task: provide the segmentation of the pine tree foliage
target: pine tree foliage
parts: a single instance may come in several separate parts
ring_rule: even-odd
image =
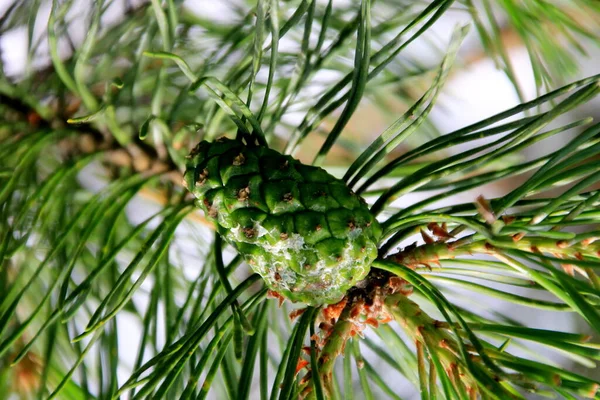
[[[0,75],[0,393],[38,399],[193,398],[271,399],[406,398],[397,381],[410,381],[423,399],[525,399],[532,394],[570,399],[600,397],[593,371],[600,356],[600,298],[599,181],[600,127],[589,118],[568,122],[562,117],[598,96],[600,75],[570,82],[576,67],[573,54],[586,52],[582,42],[599,43],[600,4],[594,0],[501,0],[363,1],[267,0],[225,2],[230,13],[222,22],[201,16],[179,0],[127,1],[15,0],[0,19],[0,35],[20,29],[28,34],[25,72],[12,76],[3,62]],[[325,166],[365,200],[383,228],[377,256],[366,279],[350,289],[339,304],[317,307],[276,301],[261,280],[217,233],[182,184],[188,153],[202,140],[212,141],[224,136],[258,141],[283,154],[302,154],[304,162]],[[510,79],[523,104],[452,132],[437,132],[428,117],[452,71],[462,67],[457,54],[469,28],[478,35],[484,51]],[[490,298],[552,316],[569,313],[584,321],[586,332],[567,332],[562,325],[546,330],[495,310],[484,310],[471,299]],[[528,51],[538,91],[537,99],[525,100],[508,53],[504,32],[511,31]],[[367,102],[395,121],[370,143],[344,134]],[[444,48],[430,32],[430,27],[450,12],[469,16],[471,23],[457,27]],[[574,138],[566,145],[527,161],[519,154],[566,133]],[[417,42],[439,58],[437,64],[426,64],[406,48]],[[486,196],[484,186],[498,181],[515,183],[501,198]],[[330,166],[332,150],[342,150],[353,159],[342,168]],[[482,195],[473,202],[447,203],[450,197],[476,189]],[[142,198],[154,205],[141,221],[130,217]],[[549,354],[557,354],[584,368],[555,363]],[[122,343],[127,334],[140,340],[135,350]],[[417,193],[419,200],[405,207],[402,198]],[[194,258],[183,256],[192,247]]]

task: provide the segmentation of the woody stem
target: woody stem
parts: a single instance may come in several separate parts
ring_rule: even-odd
[[[319,375],[320,381],[323,387],[325,399],[331,398],[333,390],[333,370],[337,357],[343,353],[345,344],[350,337],[353,325],[349,320],[350,316],[350,307],[346,307],[333,327],[327,337],[326,342],[322,350],[318,359]],[[315,392],[312,387],[313,383],[312,377],[307,375],[308,378],[299,393],[306,393],[305,399],[315,399]],[[309,374],[313,374],[312,370]]]
[[[567,258],[597,257],[600,250],[600,241],[594,242],[583,240],[576,242],[539,237],[524,237],[518,240],[508,239],[480,240],[472,241],[461,239],[453,242],[425,244],[412,249],[402,251],[386,256],[387,260],[411,267],[434,264],[445,259],[452,259],[462,255],[485,254],[493,255],[497,253],[496,248],[525,251],[531,253],[546,253],[562,258]]]
[[[476,384],[464,369],[464,362],[459,355],[458,346],[455,339],[447,329],[447,325],[433,319],[427,314],[414,302],[401,293],[397,293],[386,297],[385,306],[398,324],[415,343],[419,354],[419,350],[424,353],[422,358],[427,357],[432,361],[429,370],[423,364],[419,369],[419,377],[422,382],[421,389],[423,398],[428,398],[426,384],[429,380],[431,374],[446,374],[457,392],[472,397]]]

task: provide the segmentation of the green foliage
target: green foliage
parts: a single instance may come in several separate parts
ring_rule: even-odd
[[[270,289],[290,300],[315,306],[340,302],[350,288],[366,277],[371,263],[377,258],[377,243],[382,231],[378,222],[370,212],[364,200],[354,194],[344,183],[321,168],[305,164],[266,147],[236,139],[222,138],[212,143],[202,141],[189,153],[184,183],[197,199],[197,203],[208,219],[216,225],[217,232],[242,255],[253,270],[261,276]]]
[[[16,31],[27,32],[26,64],[22,75],[7,75],[7,64],[0,67],[0,392],[41,399],[190,398],[278,399],[303,398],[406,398],[396,384],[399,378],[412,383],[423,399],[449,398],[520,399],[530,393],[567,398],[600,398],[594,375],[546,359],[554,353],[591,370],[600,358],[599,345],[587,334],[527,325],[496,310],[483,311],[463,296],[501,300],[515,306],[577,316],[595,337],[600,333],[599,180],[600,126],[588,118],[568,122],[566,116],[599,95],[599,75],[569,83],[576,68],[573,52],[585,53],[584,39],[596,45],[600,7],[595,0],[549,1],[381,1],[342,2],[307,0],[226,2],[230,13],[224,22],[201,16],[177,0],[141,2],[96,1],[84,4],[84,19],[77,19],[77,1],[13,1],[0,19],[0,35]],[[368,201],[384,232],[369,276],[348,290],[344,302],[332,307],[307,307],[301,315],[286,302],[278,308],[261,279],[219,235],[182,185],[187,155],[201,140],[213,141],[222,136],[246,140],[326,166],[329,182],[346,185]],[[456,27],[443,53],[429,28],[453,11],[470,17],[485,52],[512,81],[523,103],[454,132],[437,132],[428,118],[453,70],[468,27]],[[522,40],[531,60],[539,97],[525,102],[510,61],[502,27]],[[394,122],[369,144],[348,134],[367,103]],[[568,144],[528,161],[521,153],[567,133],[574,137]],[[406,47],[417,43],[439,56],[438,65],[427,66]],[[514,182],[501,198],[486,197],[486,184]],[[472,204],[447,200],[474,190],[483,195]],[[413,193],[419,199],[401,209],[396,200]],[[72,37],[74,26],[88,32],[80,41]],[[127,336],[140,339],[133,346],[126,342]],[[531,351],[531,342],[548,352]],[[343,164],[336,152],[348,155]]]

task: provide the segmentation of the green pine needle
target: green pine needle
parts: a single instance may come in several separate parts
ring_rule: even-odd
[[[81,7],[70,1],[13,1],[0,18],[0,38],[23,32],[25,63],[20,73],[12,76],[7,54],[0,54],[0,357],[0,392],[16,398],[113,399],[121,398],[350,399],[405,398],[405,383],[424,399],[525,399],[531,394],[564,398],[600,398],[597,364],[600,359],[600,199],[598,161],[600,150],[600,125],[587,113],[600,92],[600,75],[578,78],[579,61],[599,45],[600,4],[592,0],[547,1],[485,0],[376,1],[344,2],[310,0],[218,2],[226,11],[216,19],[178,0],[88,2]],[[212,141],[224,136],[243,140],[249,146],[264,146],[323,166],[366,199],[384,230],[370,275],[347,293],[344,304],[314,308],[277,300],[231,245],[226,246],[181,184],[189,152],[202,140]],[[444,107],[444,84],[476,58],[490,59],[513,87],[520,104],[450,133],[434,125],[429,114]],[[515,50],[526,50],[537,95],[528,100],[513,55]],[[437,38],[432,27],[454,14],[465,20],[448,38]],[[500,310],[507,305],[549,316],[543,327]],[[469,34],[480,39],[476,55],[461,44]],[[537,149],[564,137],[571,140],[542,154]],[[573,326],[557,325],[555,318],[573,316]],[[489,184],[503,191],[500,197],[487,196]],[[390,127],[379,130],[371,121],[385,120]]]

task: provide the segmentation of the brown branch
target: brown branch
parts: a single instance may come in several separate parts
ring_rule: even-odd
[[[9,108],[18,115],[21,120],[26,121],[34,129],[53,129],[60,128],[78,133],[76,137],[63,139],[58,145],[66,154],[83,155],[99,151],[103,152],[103,161],[109,165],[120,167],[128,167],[139,173],[150,174],[158,174],[178,186],[182,186],[182,172],[172,159],[160,159],[156,150],[149,144],[136,137],[125,147],[121,146],[109,133],[102,132],[92,124],[87,123],[79,124],[66,124],[67,116],[48,118],[43,118],[29,105],[17,98],[4,94],[0,94],[0,102],[4,107]],[[157,190],[143,189],[139,193],[144,197],[163,205],[168,204],[169,200],[165,190]],[[214,230],[214,225],[198,213],[191,213],[188,218]]]
[[[347,341],[353,337],[363,335],[363,331],[369,326],[375,328],[382,324],[390,322],[392,318],[384,306],[384,301],[386,297],[395,293],[401,293],[406,296],[412,293],[412,287],[405,281],[385,271],[377,269],[372,269],[368,276],[356,286],[350,289],[346,297],[339,303],[324,308],[320,317],[321,318],[319,337],[311,337],[311,341],[315,341],[319,355],[317,361],[319,379],[324,391],[325,398],[331,398],[333,389],[333,370],[336,360],[344,351]],[[313,387],[313,371],[309,371],[301,381],[300,398],[307,399],[315,399],[315,394]]]
[[[180,169],[171,158],[160,159],[157,151],[148,143],[143,141],[137,136],[133,137],[131,142],[125,147],[121,146],[112,136],[109,132],[103,132],[90,123],[74,124],[69,124],[65,121],[70,115],[56,116],[46,119],[39,115],[33,108],[17,98],[4,94],[0,94],[0,103],[21,115],[21,119],[28,122],[34,128],[60,128],[80,134],[78,138],[83,142],[78,144],[78,140],[68,139],[63,144],[70,151],[75,151],[84,154],[103,149],[108,155],[105,160],[119,166],[131,166],[138,172],[150,171],[155,172],[176,172],[181,175]],[[173,180],[176,184],[181,185],[181,178]]]

